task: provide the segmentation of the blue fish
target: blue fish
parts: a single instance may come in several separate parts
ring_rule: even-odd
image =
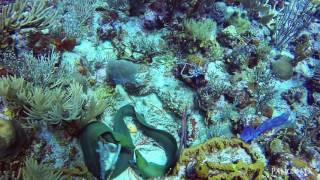
[[[281,115],[271,119],[269,119],[265,121],[256,128],[250,127],[246,127],[242,132],[240,135],[240,137],[243,141],[248,142],[249,142],[257,137],[261,134],[276,127],[278,127],[288,122],[290,114],[289,112],[286,112],[282,114]]]

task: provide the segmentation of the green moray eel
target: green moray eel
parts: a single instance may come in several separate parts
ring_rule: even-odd
[[[92,122],[85,127],[80,136],[80,142],[83,152],[86,165],[91,173],[95,176],[101,179],[105,179],[105,177],[100,177],[101,168],[99,161],[99,155],[97,152],[98,142],[101,138],[106,142],[110,143],[121,144],[121,149],[120,154],[113,170],[110,170],[105,173],[107,178],[111,173],[111,178],[115,177],[122,173],[126,169],[130,166],[136,170],[139,175],[148,178],[161,176],[170,170],[170,168],[174,166],[178,157],[178,150],[175,138],[169,133],[165,131],[157,129],[147,123],[142,115],[136,112],[132,105],[126,105],[119,109],[113,118],[114,124],[114,128],[112,130],[101,122]],[[151,162],[147,162],[138,150],[136,150],[131,138],[129,131],[124,121],[127,116],[132,117],[134,122],[143,134],[155,140],[165,151],[167,159],[167,162],[163,165],[156,164]]]

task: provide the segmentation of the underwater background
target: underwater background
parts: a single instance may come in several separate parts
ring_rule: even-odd
[[[320,179],[320,0],[0,0],[0,180],[85,179],[115,179],[119,180],[142,179],[297,179],[315,180]]]

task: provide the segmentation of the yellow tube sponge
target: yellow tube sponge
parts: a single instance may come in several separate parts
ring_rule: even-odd
[[[198,179],[261,179],[263,172],[264,168],[264,164],[259,158],[253,151],[250,146],[239,139],[233,139],[213,138],[202,144],[192,147],[185,149],[182,153],[173,172],[175,176],[178,175],[182,178],[196,177]],[[222,154],[229,154],[230,158],[223,157],[225,158],[220,159]],[[237,158],[235,154],[238,152],[239,156]],[[228,159],[227,161],[224,159]]]

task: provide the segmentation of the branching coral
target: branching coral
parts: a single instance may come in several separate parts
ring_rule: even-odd
[[[36,56],[30,52],[26,51],[21,53],[19,57],[18,57],[13,50],[7,50],[2,54],[0,56],[0,65],[7,69],[10,73],[15,75],[18,77],[23,77],[26,81],[30,82],[34,85],[44,88],[48,87],[52,88],[56,87],[60,85],[65,85],[70,84],[71,81],[78,78],[76,72],[72,76],[68,75],[74,72],[73,68],[67,67],[67,63],[61,63],[61,58],[60,54],[53,50],[47,55],[40,55]]]
[[[97,2],[97,0],[62,0],[58,2],[58,12],[64,15],[61,17],[62,25],[61,23],[62,26],[57,29],[57,31],[62,30],[66,37],[71,38],[76,38],[81,37],[86,33],[87,33],[90,28],[87,24],[91,24],[92,20],[95,10]],[[58,34],[61,32],[57,32]]]
[[[253,94],[252,94],[255,99],[256,103],[256,110],[257,112],[261,112],[262,110],[272,98],[272,97],[275,92],[275,85],[273,80],[272,82],[273,76],[270,71],[271,70],[266,70],[267,68],[266,69],[267,64],[263,63],[259,63],[250,73],[250,79],[248,83],[248,84],[251,88],[253,90]]]
[[[25,0],[17,0],[16,2],[8,5],[1,8],[0,27],[0,31],[6,31],[10,32],[22,29],[33,29],[42,30],[52,26],[54,21],[57,14],[52,11],[52,7],[46,7],[46,1],[40,0],[33,1],[33,2],[29,7],[29,1]]]
[[[138,36],[133,36],[133,37],[129,39],[130,49],[135,53],[141,54],[141,57],[137,56],[138,57],[135,57],[132,55],[134,59],[139,60],[147,61],[152,61],[152,58],[162,52],[161,50],[165,43],[162,39],[158,38],[157,39],[148,37],[144,35],[136,35]]]
[[[54,22],[57,15],[53,10],[52,12],[52,7],[46,7],[46,1],[42,0],[37,0],[33,1],[30,5],[28,0],[17,0],[16,2],[6,5],[0,5],[0,39],[1,44],[0,48],[5,48],[9,46],[13,41],[10,35],[15,32],[22,30],[26,32],[38,30],[43,30],[49,28],[55,24]]]
[[[94,99],[88,100],[89,98],[84,93],[80,84],[74,82],[66,89],[62,89],[62,87],[58,87],[53,89],[36,87],[21,78],[11,77],[5,77],[0,80],[0,96],[5,97],[9,104],[24,110],[25,114],[28,116],[25,118],[31,122],[35,122],[43,120],[50,124],[57,124],[62,121],[81,120],[81,124],[93,119],[104,111],[107,105],[106,101],[95,101]]]
[[[52,83],[56,83],[61,80],[65,78],[66,72],[65,74],[66,69],[65,67],[55,68],[56,64],[60,62],[59,61],[60,55],[54,51],[52,50],[50,54],[47,56],[41,55],[36,58],[37,57],[34,57],[32,53],[24,53],[22,54],[24,61],[24,65],[21,67],[19,67],[20,70],[17,75],[20,77],[23,77],[34,84],[38,86],[45,87],[49,87]]]

